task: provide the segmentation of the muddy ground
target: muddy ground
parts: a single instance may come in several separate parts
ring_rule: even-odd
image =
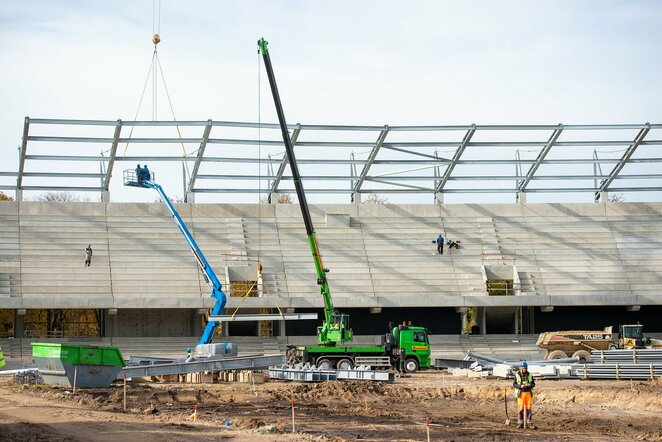
[[[358,382],[332,382],[317,384],[270,382],[257,385],[233,383],[207,384],[131,383],[128,388],[128,411],[123,411],[122,384],[106,389],[81,390],[74,394],[68,389],[0,383],[0,439],[18,441],[195,441],[199,440],[264,441],[341,441],[350,440],[383,441],[389,440],[426,441],[426,418],[430,423],[430,441],[503,440],[507,441],[556,440],[589,441],[622,440],[662,440],[662,382],[601,381],[538,381],[534,407],[537,429],[518,430],[515,426],[515,400],[508,381],[458,378],[433,371],[400,378],[393,384]],[[509,390],[507,395],[511,424],[505,426],[504,386]],[[292,433],[291,400],[295,400],[295,432]],[[195,422],[188,420],[197,404],[198,417]]]

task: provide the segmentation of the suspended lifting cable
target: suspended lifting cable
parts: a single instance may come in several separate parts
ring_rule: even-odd
[[[262,240],[262,206],[263,202],[262,197],[261,158],[261,57],[258,50],[258,73],[257,77],[258,99],[258,172],[258,240],[257,281],[249,287],[242,297],[238,307],[237,306],[231,316],[231,320],[234,319],[239,309],[244,301],[262,278],[262,290],[264,290],[264,281],[262,277],[261,252]],[[284,315],[282,310],[274,300],[274,304],[282,319],[284,319]]]
[[[177,122],[174,109],[158,54],[157,45],[161,42],[160,33],[161,9],[160,0],[153,0],[153,29],[152,42],[154,45],[154,49],[150,65],[138,105],[133,121],[137,120],[149,81],[151,75],[153,96],[152,99],[152,115],[153,121],[157,121],[158,115],[158,92],[158,84],[157,67],[161,78],[164,88],[170,109],[173,121]],[[187,178],[190,177],[190,173],[187,162],[189,155],[186,151],[179,125],[175,125],[182,149],[184,158],[183,163]],[[124,150],[123,156],[126,156],[128,148],[135,126],[132,126]],[[193,153],[200,149],[198,148]]]

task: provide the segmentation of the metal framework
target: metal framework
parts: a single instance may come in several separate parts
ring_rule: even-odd
[[[297,150],[308,194],[345,194],[359,203],[362,194],[426,193],[437,198],[444,194],[545,193],[589,192],[598,201],[605,192],[662,192],[662,124],[639,124],[561,125],[357,126],[295,124],[288,127]],[[33,119],[25,117],[17,170],[0,170],[0,190],[16,190],[19,199],[24,191],[76,191],[109,192],[116,162],[182,162],[184,196],[204,193],[265,194],[292,193],[291,176],[286,175],[287,163],[277,124],[217,121],[148,121]],[[117,151],[120,144],[127,146],[122,155]],[[168,148],[180,145],[185,149],[179,152]],[[85,130],[85,135],[68,135]],[[603,166],[612,172],[603,175]]]

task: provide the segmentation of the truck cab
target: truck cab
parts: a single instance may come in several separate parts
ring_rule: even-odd
[[[392,329],[393,343],[397,345],[397,349],[393,349],[399,352],[399,357],[403,367],[406,372],[414,372],[422,367],[430,367],[430,354],[431,354],[428,334],[428,330],[424,327],[406,325],[402,324]]]
[[[628,349],[638,349],[645,348],[646,344],[645,339],[643,335],[643,327],[640,323],[635,325],[620,325],[619,342],[619,348]]]

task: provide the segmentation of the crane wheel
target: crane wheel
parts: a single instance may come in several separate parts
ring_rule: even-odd
[[[316,361],[316,364],[317,368],[327,370],[333,370],[334,366],[333,362],[329,359],[325,358],[321,358]]]
[[[412,358],[410,358],[405,361],[404,367],[406,372],[409,373],[413,373],[419,370],[419,364],[417,360]]]
[[[340,370],[350,370],[352,369],[354,364],[353,363],[351,359],[347,358],[343,358],[338,361],[336,367]]]

